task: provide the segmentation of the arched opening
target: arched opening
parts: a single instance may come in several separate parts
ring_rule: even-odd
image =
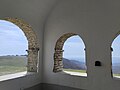
[[[26,65],[27,63],[26,68],[27,70],[25,71],[30,72],[37,72],[38,68],[38,57],[39,47],[38,43],[37,38],[34,31],[32,30],[31,26],[24,21],[20,19],[16,18],[6,18],[0,21],[2,21],[7,22],[14,26],[16,26],[16,28],[14,28],[12,27],[14,30],[12,31],[17,31],[17,32],[13,34],[17,36],[16,37],[20,36],[19,38],[23,40],[22,38],[24,37],[24,40],[25,38],[27,42],[26,46],[20,47],[19,48],[18,52],[17,50],[16,52],[16,56],[28,56],[25,58],[27,58]],[[24,50],[25,54],[24,52],[23,55],[20,53],[21,48],[24,48],[25,49],[26,47],[26,51]],[[14,45],[14,46],[18,44],[13,42],[10,43]],[[21,38],[20,33],[21,32],[23,36]],[[8,33],[8,35],[10,35],[13,33]],[[8,55],[10,55],[10,56],[14,54],[12,53]],[[18,30],[16,30],[17,27],[17,29],[20,29]],[[22,42],[21,44],[23,44]],[[16,47],[18,47],[17,45]]]
[[[113,77],[120,77],[120,35],[118,35],[113,41],[111,46],[112,56],[112,73]]]
[[[85,47],[83,40],[77,35],[76,35],[69,37],[64,43],[63,48],[64,52],[63,53],[63,71],[67,73],[72,75],[76,75],[87,76],[86,72],[86,68],[85,53],[85,49],[84,51]]]
[[[64,72],[72,75],[87,76],[86,69],[87,69],[86,67],[85,52],[85,46],[83,41],[80,37],[79,35],[72,33],[67,33],[69,34],[65,34],[58,39],[56,43],[54,57],[54,67],[53,71],[56,72],[64,71]]]
[[[9,74],[13,74],[15,73],[27,71],[27,58],[28,54],[27,54],[26,50],[28,50],[28,41],[26,37],[20,28],[18,27],[14,24],[10,22],[4,20],[0,20],[0,76]]]

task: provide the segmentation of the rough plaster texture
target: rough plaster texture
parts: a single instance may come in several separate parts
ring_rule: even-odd
[[[111,49],[110,51],[111,44],[113,40],[120,31],[120,11],[119,13],[120,7],[120,1],[118,0],[109,0],[111,1],[105,0],[60,0],[59,4],[58,4],[49,17],[46,23],[44,34],[44,57],[43,64],[44,62],[43,71],[43,82],[46,83],[56,84],[60,85],[69,86],[82,89],[89,90],[120,90],[120,80],[118,79],[114,79],[111,74]],[[66,33],[75,33],[79,35],[80,35],[84,42],[86,47],[86,53],[87,73],[87,78],[75,76],[73,76],[63,73],[54,73],[52,69],[54,65],[54,49],[57,41],[61,36],[65,34]],[[96,67],[95,65],[95,61],[100,61],[102,65],[101,67]]]
[[[1,11],[0,18],[2,19],[6,17],[14,17],[21,18],[31,25],[38,38],[39,43],[40,47],[39,62],[39,71],[37,74],[27,75],[27,76],[11,80],[0,82],[0,89],[3,90],[22,90],[25,88],[27,88],[42,82],[45,83],[56,84],[58,85],[71,87],[83,89],[88,90],[120,90],[120,80],[118,79],[113,79],[111,75],[111,52],[110,48],[111,44],[115,37],[119,34],[120,30],[120,0],[59,0],[59,3],[55,4],[57,0],[23,0],[2,0],[0,3],[0,13]],[[65,34],[66,33],[75,33],[79,35],[80,35],[84,42],[86,47],[86,51],[87,73],[87,78],[75,76],[73,76],[63,73],[55,73],[53,72],[54,60],[54,51],[55,45],[57,41],[61,36]],[[95,67],[94,65],[96,60],[97,61],[101,61],[102,65],[101,67]],[[56,6],[52,12],[51,11],[54,6],[55,6],[56,4]]]
[[[22,90],[26,88],[31,87],[41,82],[42,82],[42,64],[43,66],[42,60],[43,44],[43,37],[44,25],[47,18],[52,9],[56,4],[56,2],[57,0],[28,0],[30,1],[26,0],[1,0],[0,3],[0,9],[1,15],[0,13],[0,18],[3,19],[7,17],[15,18],[19,18],[23,20],[29,24],[32,28],[33,32],[36,34],[39,46],[40,48],[39,53],[38,57],[39,55],[38,72],[39,73],[29,74],[23,77],[10,80],[2,81],[0,83],[0,90]]]

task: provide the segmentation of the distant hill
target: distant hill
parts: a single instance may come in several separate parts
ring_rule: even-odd
[[[15,73],[27,71],[27,66],[26,68],[27,62],[27,57],[25,56],[12,56],[8,55],[10,56],[0,56],[0,77],[1,75],[14,74]]]
[[[63,68],[68,69],[73,69],[82,70],[86,70],[86,66],[84,62],[79,61],[75,60],[71,60],[64,58],[63,59]],[[116,58],[114,58],[114,64],[112,66],[112,72],[115,74],[120,74],[120,60]]]
[[[112,70],[114,74],[120,74],[120,63],[116,63],[118,64],[114,64],[112,67]]]
[[[120,74],[120,58],[118,57],[113,57],[112,60],[112,72],[115,74]]]
[[[22,67],[27,65],[27,57],[25,56],[0,56],[0,66],[15,66],[19,67],[17,66]]]
[[[85,63],[75,60],[71,60],[64,58],[63,59],[63,68],[68,69],[73,69],[82,70],[86,70],[86,66]]]

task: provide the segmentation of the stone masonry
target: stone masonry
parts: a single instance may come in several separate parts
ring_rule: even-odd
[[[55,72],[61,72],[63,69],[63,64],[62,60],[63,56],[63,51],[65,50],[62,50],[64,43],[68,38],[72,36],[77,35],[77,34],[72,33],[68,33],[63,35],[57,40],[55,47],[54,51],[55,49],[54,56],[54,65],[53,72],[57,73]]]
[[[39,45],[37,39],[37,37],[31,26],[22,20],[17,18],[6,18],[3,20],[9,21],[18,26],[24,33],[27,38],[28,42],[28,51],[27,49],[28,53],[28,60],[27,71],[30,72],[37,72],[37,67],[38,67],[37,65],[38,61],[38,57]]]

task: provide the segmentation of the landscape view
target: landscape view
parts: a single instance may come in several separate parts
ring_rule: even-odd
[[[111,47],[112,49],[111,54],[112,52],[112,69],[113,77],[114,77],[118,76],[116,77],[120,76],[120,35],[118,35],[114,40],[112,43]]]
[[[81,73],[84,73],[85,77],[86,75],[86,71],[87,69],[85,59],[85,50],[84,52],[85,47],[83,42],[81,38],[78,36],[73,36],[69,38],[68,38],[65,43],[63,47],[64,52],[63,53],[63,65],[64,71],[72,72],[77,73],[75,72],[80,73],[76,75],[81,75]],[[113,48],[112,55],[112,70],[111,68],[113,75],[113,77],[118,76],[120,76],[120,50],[119,52],[120,48],[120,36],[119,36],[113,41],[112,46],[112,50]]]
[[[112,64],[112,68],[113,76],[120,76],[120,58],[118,57],[114,57],[113,60]]]
[[[87,70],[86,65],[82,58],[78,60],[73,60],[75,59],[70,60],[72,59],[67,59],[63,58],[63,66],[65,67],[63,67],[65,71],[75,72],[79,72],[81,76],[81,73],[86,73],[86,68]],[[113,76],[120,76],[120,58],[114,57],[113,60],[114,62],[112,64],[112,68]]]
[[[27,62],[28,56],[27,58],[28,53],[25,51],[28,50],[28,42],[26,37],[20,28],[13,24],[7,21],[1,20],[0,21],[0,42],[1,40],[0,47],[0,76],[2,75],[13,74],[15,73],[27,71]],[[63,47],[64,52],[63,53],[63,66],[64,70],[66,73],[70,73],[78,75],[83,75],[87,76],[86,70],[87,70],[85,59],[85,46],[83,40],[77,35],[76,35],[67,39],[64,44]],[[112,46],[113,51],[111,51],[112,53],[112,68],[113,76],[120,76],[120,41],[120,34],[113,42],[111,48]]]
[[[74,75],[78,75],[82,76],[80,75],[87,76],[86,69],[87,71],[87,68],[85,62],[85,49],[84,51],[85,47],[85,46],[81,38],[77,35],[73,36],[67,39],[64,44],[63,49],[64,50],[63,55],[63,68],[64,72],[70,74]]]
[[[28,50],[28,42],[26,37],[20,28],[15,25],[14,24],[7,21],[1,20],[0,21],[0,43],[1,41],[0,46],[0,76],[4,75],[13,74],[15,73],[27,71],[27,54],[26,50]]]
[[[17,73],[20,72],[27,71],[26,64],[27,66],[27,56],[0,56],[0,76],[4,75]]]
[[[79,60],[80,61],[76,60],[72,59],[74,60],[69,59],[71,60],[63,58],[63,68],[64,72],[72,75],[85,76],[87,76],[86,70],[87,70],[85,62],[81,62],[84,60],[82,58],[81,61]]]

